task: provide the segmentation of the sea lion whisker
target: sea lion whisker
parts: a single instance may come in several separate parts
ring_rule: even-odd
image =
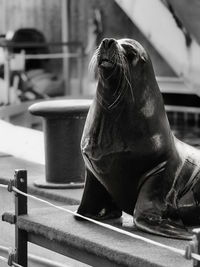
[[[113,70],[109,76],[103,79],[108,80],[117,72],[117,64],[112,65],[114,66]],[[102,75],[102,77],[103,77],[103,76]]]
[[[122,87],[123,89],[122,81],[123,83],[124,78],[124,76],[126,81],[128,80],[127,76],[129,76],[129,70],[128,68],[126,59],[123,54],[119,53],[118,53],[116,54],[118,59],[117,60],[117,66],[120,67],[120,75],[118,75],[119,79],[118,85],[116,90],[115,91],[113,95],[114,96],[118,95],[119,92],[119,88]],[[121,94],[119,95],[120,97],[121,95]],[[129,84],[130,86],[130,83]]]
[[[119,99],[120,99],[123,93],[126,93],[122,90],[121,90],[119,95],[117,97],[113,103],[108,106],[108,109],[112,109],[113,108],[119,103]]]
[[[88,68],[90,73],[95,70],[97,66],[97,62],[100,55],[100,50],[101,49],[97,48],[94,53],[89,63],[89,67]]]
[[[97,70],[97,57],[95,56],[94,55],[90,61],[88,68],[89,73],[92,74],[94,71],[96,74]]]
[[[131,94],[132,99],[133,103],[135,102],[133,93],[133,89],[128,79],[127,78],[127,83],[128,83]]]
[[[121,91],[118,89],[122,87],[123,89],[123,84],[122,84],[124,80],[125,75],[124,74],[124,70],[122,69],[119,71],[123,73],[121,74],[120,72],[118,85],[113,95],[114,96],[118,95],[119,91]]]
[[[133,88],[130,81],[128,77],[130,77],[130,70],[127,68],[129,67],[123,69],[123,74],[130,90],[132,99],[134,104],[134,101],[135,103],[133,92]],[[127,61],[126,58],[125,61]],[[127,66],[126,63],[125,66]]]

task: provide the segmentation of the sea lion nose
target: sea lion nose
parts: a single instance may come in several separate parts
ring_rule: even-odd
[[[116,41],[115,39],[111,38],[104,38],[102,42],[103,47],[106,49],[110,48]]]

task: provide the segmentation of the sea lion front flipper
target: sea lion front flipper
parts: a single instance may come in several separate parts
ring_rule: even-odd
[[[159,181],[160,179],[159,174],[148,178],[142,186],[140,190],[134,212],[134,221],[137,228],[150,233],[155,234],[162,236],[174,238],[179,239],[185,239],[189,240],[192,239],[192,235],[183,224],[181,220],[177,211],[175,210],[169,210],[164,201],[164,197],[165,193],[164,194],[162,186]]]
[[[110,195],[104,187],[91,172],[87,169],[86,170],[86,179],[85,186],[80,206],[79,207],[77,213],[94,219],[101,220],[112,219],[121,217],[122,213],[122,212],[116,205],[112,199]]]

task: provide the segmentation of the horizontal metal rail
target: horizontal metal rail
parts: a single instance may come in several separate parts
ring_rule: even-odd
[[[4,40],[0,40],[0,47],[11,48],[35,48],[39,47],[38,48],[50,46],[69,46],[78,47],[82,47],[82,43],[80,42],[70,41],[72,42],[43,42],[45,43],[38,42],[40,43],[32,42],[16,42]]]
[[[162,93],[169,94],[183,94],[187,95],[190,94],[197,95],[198,97],[197,91],[196,89],[192,87],[188,84],[184,82],[184,80],[180,77],[169,77],[157,76],[156,79],[158,83],[160,89]]]
[[[68,58],[76,58],[80,57],[81,54],[79,53],[56,53],[52,54],[25,54],[24,57],[26,59],[51,59]]]
[[[185,113],[200,114],[200,107],[194,107],[182,106],[166,105],[165,106],[165,110],[168,112],[176,112]]]

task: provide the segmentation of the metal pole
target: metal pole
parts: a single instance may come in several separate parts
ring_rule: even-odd
[[[5,47],[4,49],[5,57],[4,72],[4,78],[6,85],[6,95],[7,97],[5,105],[6,104],[10,104],[10,57],[9,53],[8,48]]]
[[[68,42],[69,36],[69,31],[68,26],[69,28],[68,21],[68,0],[61,0],[61,6],[62,28],[62,42]],[[70,86],[69,68],[69,60],[70,59],[66,58],[64,59],[63,60],[63,74],[65,85],[65,94],[68,95],[71,93]],[[69,53],[68,48],[65,44],[63,47],[63,53]]]
[[[16,251],[15,258],[15,262],[23,266],[23,267],[27,267],[28,262],[27,257],[28,250],[27,247],[28,240],[27,233],[26,231],[19,229],[19,228],[16,221],[15,228],[15,245]],[[16,188],[26,193],[27,193],[27,171],[25,170],[15,170],[15,175],[14,184]],[[27,214],[27,197],[24,196],[16,193],[15,196],[15,214],[18,221],[18,216]]]
[[[83,50],[81,46],[79,49],[79,58],[77,58],[78,69],[78,73],[79,87],[79,94],[82,95],[83,93],[83,58],[84,60],[83,55],[84,57],[83,52]]]

